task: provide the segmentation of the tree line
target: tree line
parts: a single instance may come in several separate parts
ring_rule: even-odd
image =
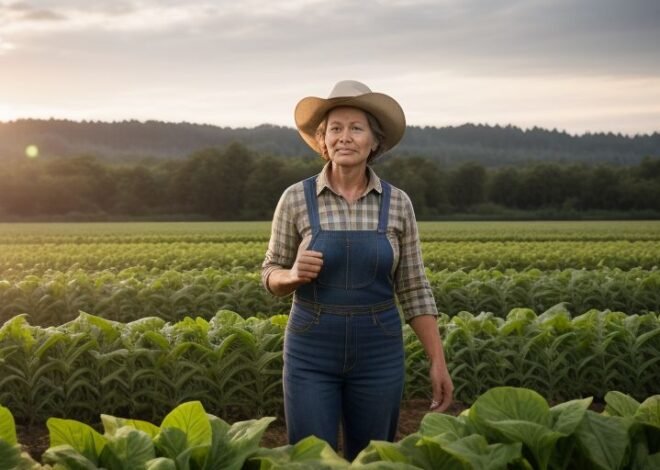
[[[184,158],[197,150],[212,147],[224,147],[236,141],[259,153],[288,158],[312,157],[312,153],[294,128],[266,124],[250,128],[233,128],[191,123],[172,123],[157,121],[122,121],[118,122],[23,119],[0,124],[0,161],[22,157],[27,145],[37,145],[44,159],[91,153],[108,162],[130,162],[147,159],[160,160]],[[590,164],[607,163],[618,165],[637,165],[645,155],[660,155],[660,133],[629,136],[610,133],[586,133],[582,135],[572,135],[562,131],[538,128],[524,129],[514,126],[464,124],[459,126],[433,127],[408,126],[403,139],[396,148],[397,155],[403,158],[419,156],[431,159],[445,166],[457,166],[466,161],[474,161],[488,167],[505,166],[540,161],[582,162]]]
[[[125,216],[199,218],[218,220],[270,220],[279,197],[286,187],[319,171],[323,163],[319,158],[280,158],[259,154],[238,143],[233,143],[223,148],[211,148],[193,153],[184,159],[162,161],[150,164],[138,163],[111,164],[92,156],[52,159],[25,159],[7,162],[0,168],[0,217],[6,220],[21,218],[55,217],[77,219],[99,219]],[[407,158],[390,157],[373,165],[379,176],[406,191],[412,200],[419,219],[431,219],[459,213],[505,214],[509,211],[554,211],[560,213],[591,211],[647,211],[654,216],[660,215],[660,159],[645,158],[636,166],[593,165],[544,162],[496,168],[488,168],[477,162],[465,162],[455,167],[446,167],[430,159],[412,156]]]

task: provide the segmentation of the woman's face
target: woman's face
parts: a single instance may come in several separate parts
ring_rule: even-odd
[[[362,110],[351,107],[339,107],[333,109],[328,113],[325,137],[325,145],[330,159],[334,164],[345,166],[365,165],[371,152],[378,147],[378,143],[369,125],[366,114]]]

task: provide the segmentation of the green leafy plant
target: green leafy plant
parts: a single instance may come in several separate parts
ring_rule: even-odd
[[[373,442],[358,455],[352,466],[358,468],[371,465],[375,468],[410,468],[463,470],[468,469],[591,469],[655,469],[660,461],[658,433],[660,422],[660,395],[651,396],[641,404],[628,396],[613,391],[607,395],[608,407],[602,415],[588,409],[592,398],[569,401],[550,407],[544,398],[528,388],[495,387],[479,397],[470,408],[458,417],[429,413],[423,418],[419,431],[395,443]],[[392,466],[378,467],[382,462]]]
[[[0,406],[0,470],[35,470],[43,467],[34,461],[26,452],[23,452],[21,447],[18,443],[13,415],[6,407]]]
[[[101,415],[105,433],[102,435],[87,425],[76,421],[52,418],[47,421],[52,446],[44,453],[43,460],[62,469],[89,469],[104,468],[109,470],[176,469],[214,470],[219,469],[241,469],[245,461],[257,448],[263,432],[274,418],[266,418],[229,424],[217,417],[206,413],[200,402],[187,402],[176,407],[165,417],[159,427],[144,421],[118,418],[106,415]]]
[[[18,419],[34,423],[52,416],[90,421],[100,408],[109,414],[126,414],[148,420],[157,420],[181,402],[198,400],[214,413],[245,417],[282,414],[282,346],[287,316],[275,316],[269,319],[245,318],[231,311],[219,311],[212,319],[188,318],[172,323],[153,317],[122,323],[83,313],[75,320],[57,327],[43,328],[29,325],[24,315],[16,317],[0,327],[0,401],[10,408]],[[474,314],[462,312],[452,318],[442,315],[438,320],[457,401],[471,402],[491,388],[502,384],[533,389],[554,402],[589,395],[602,399],[608,390],[619,390],[640,399],[654,392],[660,382],[660,321],[655,313],[640,315],[592,310],[574,318],[560,304],[539,315],[530,309],[512,309],[505,319],[489,313]],[[428,377],[428,362],[422,346],[410,328],[404,326],[407,372],[404,394],[406,398],[428,397],[431,390]]]

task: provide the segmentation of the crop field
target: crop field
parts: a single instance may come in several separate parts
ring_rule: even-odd
[[[309,441],[299,449],[259,449],[259,438],[270,421],[263,416],[282,416],[281,349],[291,298],[273,298],[262,288],[259,271],[269,239],[269,222],[195,223],[134,223],[0,224],[0,468],[42,468],[21,453],[10,423],[49,423],[52,445],[45,460],[59,468],[129,468],[119,449],[135,441],[148,450],[134,468],[219,468],[216,445],[242,457],[246,468],[286,468],[302,452],[336,469],[345,464],[321,441]],[[467,417],[425,417],[418,432],[391,446],[373,443],[352,465],[370,468],[423,468],[428,458],[445,459],[448,468],[486,468],[476,462],[502,462],[499,468],[564,468],[555,460],[569,454],[579,468],[653,468],[660,458],[660,221],[591,222],[420,222],[424,262],[439,312],[438,322],[455,388],[455,399],[472,407]],[[408,326],[404,327],[407,368],[405,399],[426,398],[430,392],[424,351]],[[173,448],[176,439],[166,433],[195,433],[181,426],[192,415],[203,424],[186,446]],[[621,449],[599,449],[593,442],[613,440],[621,436]],[[607,403],[607,414],[590,412],[588,400]],[[102,412],[105,435],[81,423],[97,422]],[[251,420],[231,426],[214,415]],[[3,467],[3,455],[27,466]],[[525,411],[507,404],[512,398],[525,403]],[[194,442],[216,450],[191,452]],[[581,444],[568,450],[566,436]]]
[[[264,318],[288,312],[290,300],[271,297],[261,286],[259,271],[269,238],[269,223],[259,222],[236,223],[178,223],[0,224],[0,324],[19,314],[27,314],[31,325],[54,326],[75,319],[80,311],[117,321],[128,322],[147,316],[156,316],[175,323],[187,316],[209,319],[219,310],[231,310],[244,317]],[[463,310],[477,314],[484,310],[502,318],[514,307],[530,308],[539,314],[562,301],[570,314],[577,315],[592,309],[615,310],[635,314],[660,311],[660,222],[611,222],[421,222],[420,227],[424,260],[439,310],[451,317]]]

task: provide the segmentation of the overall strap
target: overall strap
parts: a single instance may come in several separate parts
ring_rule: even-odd
[[[305,197],[309,220],[313,235],[317,234],[320,230],[320,225],[316,192],[316,180],[318,175],[308,178],[303,181]]]
[[[381,197],[380,211],[379,214],[378,229],[377,229],[379,233],[386,233],[387,229],[390,204],[391,189],[391,185],[385,181],[381,179],[382,192]]]

